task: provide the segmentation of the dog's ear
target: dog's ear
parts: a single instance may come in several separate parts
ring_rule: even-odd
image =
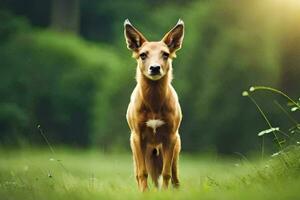
[[[128,19],[126,19],[124,23],[124,35],[126,40],[127,46],[127,48],[133,51],[137,51],[139,47],[141,47],[144,42],[147,41],[145,37],[132,25]]]
[[[182,43],[184,36],[184,22],[180,19],[179,19],[176,25],[164,36],[162,40],[169,48],[171,52],[174,52],[180,49],[182,45]]]

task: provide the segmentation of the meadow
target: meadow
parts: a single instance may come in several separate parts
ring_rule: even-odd
[[[180,161],[180,171],[181,185],[180,189],[156,190],[151,183],[149,191],[142,193],[138,191],[132,169],[132,159],[130,153],[106,153],[94,150],[58,149],[54,153],[46,149],[0,150],[0,200],[27,199],[143,199],[298,199],[300,194],[299,190],[300,180],[300,147],[291,145],[288,149],[272,156],[265,156],[264,160],[254,157],[249,159],[240,155],[229,157],[214,155],[196,155],[182,154]]]
[[[300,96],[299,92],[300,62],[300,0],[246,0],[242,1],[226,0],[207,1],[201,0],[177,1],[137,0],[128,1],[120,0],[88,0],[1,0],[0,7],[0,200],[45,200],[52,199],[63,200],[90,199],[226,199],[230,200],[251,199],[300,199]],[[179,189],[156,190],[149,179],[149,191],[142,193],[138,190],[133,171],[132,156],[129,149],[129,130],[125,116],[130,96],[135,85],[136,62],[126,47],[123,22],[127,18],[150,40],[161,40],[162,36],[175,25],[179,18],[185,22],[185,35],[182,48],[173,62],[174,72],[174,87],[177,91],[184,118],[180,127],[182,146],[179,165],[181,185]]]

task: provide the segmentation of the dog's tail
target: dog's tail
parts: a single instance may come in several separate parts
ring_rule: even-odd
[[[158,180],[162,172],[163,163],[162,156],[162,155],[159,149],[158,148],[154,148],[154,149],[147,151],[146,158],[146,163],[147,170],[152,179],[152,180],[156,187],[159,187],[159,180]]]

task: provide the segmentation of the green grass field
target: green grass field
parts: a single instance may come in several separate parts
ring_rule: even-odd
[[[106,154],[95,151],[63,150],[57,150],[55,156],[47,150],[0,150],[0,200],[21,199],[35,199],[39,200],[52,199],[170,199],[283,199],[300,199],[300,153],[299,148],[295,147],[287,153],[282,153],[275,157],[266,157],[264,161],[249,161],[244,158],[238,157],[227,159],[217,156],[200,156],[181,154],[180,167],[181,188],[177,190],[171,188],[166,191],[158,191],[150,183],[150,191],[143,193],[138,191],[133,173],[131,154]]]

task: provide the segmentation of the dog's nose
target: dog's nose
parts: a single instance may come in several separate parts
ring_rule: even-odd
[[[160,73],[160,68],[162,68],[158,65],[153,65],[155,66],[150,66],[150,69],[149,67],[151,75],[156,75]]]

